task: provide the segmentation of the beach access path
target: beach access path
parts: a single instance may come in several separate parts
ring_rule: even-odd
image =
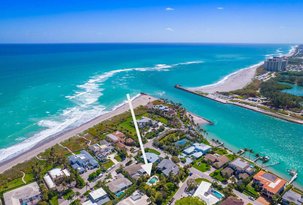
[[[0,163],[0,173],[2,173],[12,167],[20,163],[27,161],[41,153],[47,149],[78,134],[79,134],[93,126],[98,124],[113,117],[123,113],[129,110],[129,106],[126,102],[125,103],[116,109],[100,116],[74,129],[68,131],[50,139],[47,139],[39,144],[38,144],[31,149],[21,154],[6,161]],[[134,108],[138,107],[142,105],[145,105],[157,99],[153,97],[145,94],[141,94],[134,99],[133,99],[132,103]]]

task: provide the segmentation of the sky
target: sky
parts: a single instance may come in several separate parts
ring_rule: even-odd
[[[303,28],[302,24],[303,16],[303,0],[189,0],[12,0],[1,0],[0,7],[0,43],[55,43],[130,42],[190,42],[213,43],[303,43]]]

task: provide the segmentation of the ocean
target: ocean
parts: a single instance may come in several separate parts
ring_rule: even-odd
[[[277,164],[267,167],[288,178],[287,169],[296,169],[299,173],[298,183],[303,186],[303,133],[303,126],[281,120],[231,105],[225,105],[175,89],[173,85],[178,84],[187,87],[194,87],[218,82],[231,73],[260,62],[267,56],[287,53],[292,45],[214,44],[24,44],[0,45],[0,161],[7,159],[24,150],[29,149],[37,143],[42,140],[78,126],[103,113],[110,111],[125,101],[127,92],[133,97],[142,91],[156,97],[166,98],[180,103],[189,110],[214,122],[212,126],[206,125],[205,129],[209,132],[207,138],[218,138],[235,151],[245,147],[253,149],[255,152],[267,155],[271,158],[267,165]]]

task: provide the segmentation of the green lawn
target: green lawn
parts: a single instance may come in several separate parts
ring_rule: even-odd
[[[225,150],[226,149],[215,147],[217,148],[213,148],[213,151],[220,155],[224,155],[229,153]]]
[[[160,151],[159,153],[157,150],[149,148],[145,148],[145,152],[148,152],[153,153],[157,155],[160,155]]]
[[[176,205],[205,205],[206,203],[202,201],[202,200],[197,197],[186,197],[181,199],[177,201],[176,200]]]
[[[233,154],[229,154],[225,156],[230,160],[231,161],[232,161],[237,158],[237,156]]]
[[[106,170],[110,168],[110,167],[114,165],[114,162],[113,161],[109,159],[107,162],[103,163],[102,164],[102,165]]]
[[[132,136],[136,136],[136,132],[133,124],[132,117],[128,117],[127,119],[118,125],[118,130],[122,131],[123,133],[125,129],[126,130],[127,130],[129,135]]]
[[[246,189],[242,192],[245,194],[249,196],[251,196],[255,198],[258,198],[259,197],[259,193],[254,189],[255,188],[250,185],[252,184],[248,184],[245,188]]]
[[[202,172],[206,172],[206,171],[210,170],[210,165],[208,165],[205,161],[204,163],[202,159],[197,159],[199,160],[196,160],[193,166],[193,167]]]
[[[164,124],[168,124],[168,120],[165,118],[161,116],[153,114],[147,113],[143,115],[146,117],[148,117],[159,122],[163,123]]]
[[[59,205],[58,201],[58,197],[56,196],[54,197],[52,197],[49,202],[50,204],[51,205]]]
[[[196,183],[198,183],[199,184],[203,181],[211,183],[208,179],[202,178],[197,178],[195,179]]]
[[[216,170],[210,174],[211,177],[221,182],[226,181],[226,177],[225,179],[221,174],[221,169],[217,170]]]
[[[70,189],[66,191],[63,196],[64,199],[67,200],[71,199],[75,194],[73,190],[71,189]]]
[[[24,179],[26,182],[27,183],[34,181],[34,175],[32,174],[26,174],[24,178]]]
[[[122,160],[122,158],[118,155],[117,155],[113,158],[115,159],[119,162],[123,161]]]
[[[9,190],[17,188],[24,185],[23,181],[22,183],[22,178],[18,178],[16,179],[15,179],[0,187],[0,193],[2,193]]]

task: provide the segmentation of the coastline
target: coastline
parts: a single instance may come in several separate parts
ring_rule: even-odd
[[[47,149],[80,133],[98,124],[103,121],[107,120],[115,116],[123,113],[129,110],[128,104],[125,102],[115,107],[112,111],[101,115],[75,128],[62,133],[52,137],[46,139],[38,143],[30,149],[23,152],[20,152],[14,156],[4,161],[0,162],[0,174],[12,167],[18,164],[26,161],[36,156]],[[145,105],[152,101],[157,99],[146,94],[141,93],[133,98],[133,104],[134,108],[138,107],[142,105]]]
[[[224,92],[228,92],[244,88],[247,85],[252,82],[256,74],[256,72],[257,68],[263,65],[265,63],[262,61],[258,63],[245,68],[243,68],[234,72],[229,74],[222,79],[214,83],[206,85],[195,87],[187,88],[187,89],[195,92],[208,93]],[[290,57],[296,53],[296,49],[298,45],[293,45],[290,49],[288,53],[281,55],[286,57]]]
[[[257,68],[264,64],[261,62],[254,65],[241,69],[230,74],[226,76],[221,80],[213,84],[202,86],[190,88],[187,89],[194,91],[195,92],[209,93],[222,92],[227,92],[235,90],[240,89],[251,83],[253,79],[255,76]]]

